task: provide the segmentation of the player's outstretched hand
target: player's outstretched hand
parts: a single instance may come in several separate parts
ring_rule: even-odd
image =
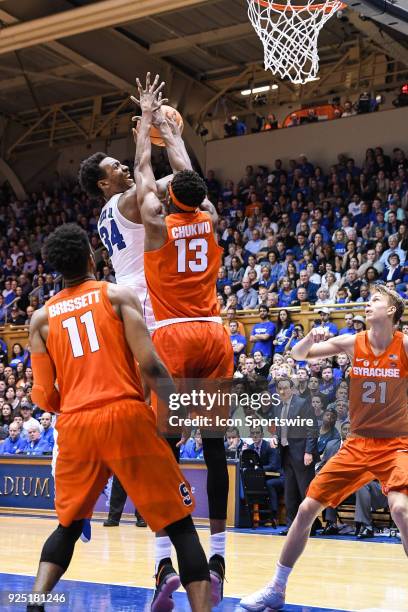
[[[180,136],[181,138],[181,131],[178,123],[177,122],[177,115],[175,111],[174,110],[171,114],[170,112],[166,114],[166,120],[174,136]]]
[[[316,344],[325,341],[329,339],[329,332],[323,327],[319,326],[319,327],[312,328],[312,329],[307,336],[310,342],[310,344]]]
[[[142,112],[155,112],[160,108],[162,104],[168,101],[167,99],[162,97],[162,90],[165,85],[164,81],[159,84],[159,75],[156,75],[152,85],[150,82],[150,72],[148,72],[146,76],[146,84],[144,89],[138,77],[136,80],[136,85],[138,90],[139,98],[132,96],[130,97],[133,102],[141,107]]]

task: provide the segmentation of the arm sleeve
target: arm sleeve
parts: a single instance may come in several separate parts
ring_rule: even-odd
[[[55,387],[55,370],[54,365],[48,353],[33,353],[31,357],[34,383],[32,391],[32,401],[49,412],[58,413],[60,410],[60,396]]]

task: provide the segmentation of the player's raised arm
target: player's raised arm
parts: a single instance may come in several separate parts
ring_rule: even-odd
[[[48,321],[48,316],[44,307],[39,310],[34,312],[30,324],[29,335],[30,333],[31,357],[34,383],[32,391],[32,401],[48,412],[59,412],[60,408],[60,397],[59,393],[55,387],[56,378],[55,367],[47,351],[46,344],[46,337]]]
[[[132,130],[136,141],[136,152],[134,172],[142,220],[143,224],[153,230],[156,228],[161,229],[163,222],[163,211],[161,202],[158,196],[156,183],[151,162],[151,149],[150,130],[152,123],[153,112],[159,107],[162,101],[160,95],[156,99],[156,94],[158,90],[148,85],[148,78],[145,90],[137,79],[139,93],[139,100],[136,101],[141,105],[142,115],[137,127]]]
[[[355,336],[346,334],[344,335],[327,339],[327,334],[325,329],[321,327],[315,327],[291,350],[291,355],[295,360],[300,361],[310,359],[323,358],[333,356],[339,353],[346,353],[350,356],[353,355]]]
[[[160,359],[155,350],[142,315],[142,309],[138,298],[131,288],[109,284],[108,289],[108,295],[110,300],[113,305],[119,308],[120,313],[124,326],[126,340],[135,358],[138,362],[143,377],[150,389],[154,391],[163,402],[168,403],[169,393],[175,391],[174,383],[168,371]]]
[[[155,126],[155,123],[156,116],[158,116],[160,133],[165,143],[171,167],[174,173],[185,169],[192,170],[192,165],[183,140],[180,128],[177,123],[175,116],[167,115],[166,118],[160,108],[153,116],[153,122]],[[163,181],[172,177],[164,177]]]
[[[214,231],[216,231],[218,223],[218,215],[217,211],[215,207],[210,200],[206,197],[203,201],[200,206],[200,210],[202,210],[209,213],[210,214],[213,225]]]

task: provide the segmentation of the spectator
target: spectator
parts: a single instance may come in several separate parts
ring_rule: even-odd
[[[229,455],[233,455],[233,458],[239,458],[244,444],[243,440],[241,438],[239,428],[235,427],[228,427],[226,430],[226,436],[225,447],[226,451]]]
[[[260,377],[267,379],[269,372],[269,365],[261,351],[254,351],[253,355],[255,364],[255,373]]]
[[[403,274],[402,268],[400,264],[400,258],[397,252],[390,254],[388,258],[381,278],[385,281],[392,281],[396,284],[401,283]]]
[[[315,326],[323,327],[327,332],[329,337],[333,337],[338,335],[338,329],[336,325],[330,321],[330,309],[326,307],[321,307],[323,308],[319,308],[318,313],[320,316],[320,320],[316,321]]]
[[[40,417],[40,423],[43,429],[41,436],[42,439],[45,440],[52,450],[54,446],[55,441],[54,436],[54,429],[51,424],[52,422],[52,417],[50,413],[44,412]]]
[[[355,328],[354,327],[353,317],[352,313],[346,313],[344,317],[345,325],[344,327],[340,329],[339,334],[339,335],[350,334],[355,334],[356,332]]]
[[[252,329],[250,337],[250,341],[253,342],[252,354],[259,350],[263,356],[267,358],[271,358],[273,353],[273,347],[272,343],[276,333],[276,327],[269,319],[269,307],[261,305],[258,311],[259,312],[260,322],[255,324]]]
[[[323,414],[322,423],[317,443],[317,448],[320,455],[321,459],[328,443],[334,440],[340,440],[340,435],[338,431],[335,426],[337,418],[337,412],[332,410],[326,409]]]
[[[36,420],[35,422],[30,424],[27,429],[28,439],[26,443],[22,452],[27,455],[36,456],[47,454],[51,454],[52,450],[47,441],[41,438],[41,429],[39,424]]]
[[[187,441],[186,444],[181,447],[180,452],[180,458],[185,459],[203,459],[203,446],[201,433],[199,429],[196,429],[194,436]]]
[[[23,452],[26,445],[26,441],[22,438],[20,433],[21,431],[17,424],[13,422],[9,425],[8,432],[8,436],[0,446],[0,454],[6,455],[10,455],[19,454]]]
[[[39,425],[40,433],[42,432],[42,426],[40,426],[37,420],[33,418],[32,414],[33,408],[31,404],[26,400],[21,403],[20,410],[20,415],[23,420],[22,426],[24,430],[28,433],[29,428],[34,425]]]
[[[390,255],[396,253],[399,257],[400,262],[405,262],[406,258],[406,252],[398,247],[398,234],[393,234],[388,238],[388,242],[389,248],[384,251],[379,260],[384,267],[387,263]]]
[[[258,299],[258,294],[254,289],[250,287],[250,280],[246,279],[242,281],[242,289],[237,292],[237,298],[243,310],[250,309],[254,309],[257,307]]]
[[[366,326],[364,318],[360,315],[355,315],[353,318],[353,322],[355,333],[358,333],[365,330]]]
[[[238,331],[238,322],[232,319],[229,323],[230,335],[230,339],[232,346],[234,354],[234,365],[237,366],[239,358],[241,354],[245,354],[245,351],[247,343],[245,336],[240,334]]]
[[[291,337],[294,329],[294,325],[292,322],[290,313],[286,310],[280,309],[278,313],[277,325],[276,332],[276,336],[273,342],[275,349],[275,353],[280,353],[281,355],[285,351],[288,341]]]

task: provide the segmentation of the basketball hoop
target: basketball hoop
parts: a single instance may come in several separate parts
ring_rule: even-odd
[[[248,0],[248,16],[258,36],[262,41],[264,49],[264,60],[265,70],[270,69],[273,73],[283,78],[287,77],[292,83],[301,84],[316,80],[319,67],[319,59],[317,43],[320,31],[328,19],[332,17],[336,11],[347,6],[340,0],[283,0],[277,3],[267,0]]]

